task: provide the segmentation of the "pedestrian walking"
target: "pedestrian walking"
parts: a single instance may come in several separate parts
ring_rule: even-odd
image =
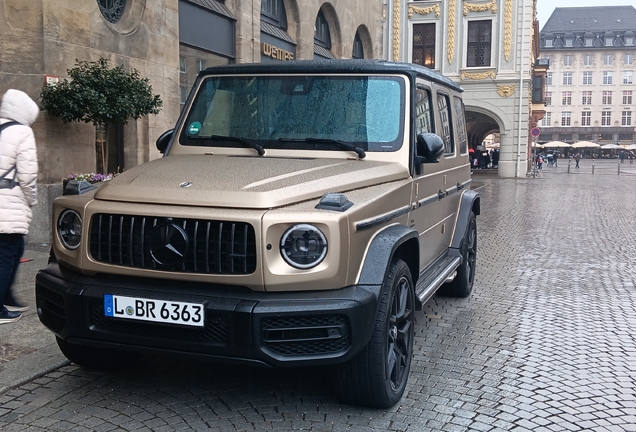
[[[634,156],[634,155],[633,151],[630,151],[629,154],[630,164],[633,164]]]
[[[553,155],[553,161],[554,167],[558,167],[558,152],[554,152]]]
[[[39,111],[37,104],[24,92],[10,88],[2,97],[0,104],[0,274],[0,324],[17,321],[27,307],[14,297],[12,290],[20,259],[24,251],[24,239],[29,230],[32,217],[31,209],[36,203],[37,194],[36,187],[38,169],[35,138],[31,126],[37,118]]]
[[[538,170],[542,170],[543,158],[541,154],[538,154],[536,160],[537,168]]]
[[[576,163],[575,168],[580,168],[579,166],[580,158],[581,160],[581,155],[580,153],[576,153],[574,157]]]

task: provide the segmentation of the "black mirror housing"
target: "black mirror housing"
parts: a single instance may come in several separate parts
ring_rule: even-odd
[[[444,152],[444,143],[440,136],[433,133],[421,133],[417,135],[417,152],[418,156],[423,156],[426,160],[422,163],[437,163]]]
[[[156,147],[162,155],[163,154],[164,154],[166,149],[172,138],[173,133],[175,129],[170,129],[159,136],[159,137],[156,141]]]

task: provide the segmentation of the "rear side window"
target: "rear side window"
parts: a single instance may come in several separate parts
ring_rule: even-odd
[[[440,117],[440,123],[441,129],[438,134],[442,139],[444,143],[444,153],[447,155],[454,154],[454,144],[451,121],[451,111],[449,96],[445,94],[438,94],[437,99],[438,109]]]
[[[456,120],[457,134],[459,149],[460,154],[467,154],[467,136],[465,118],[465,108],[462,99],[456,96],[454,98],[455,118]]]
[[[431,107],[431,94],[430,90],[422,88],[416,88],[416,100],[415,119],[416,135],[422,133],[434,133],[433,120],[433,115]]]

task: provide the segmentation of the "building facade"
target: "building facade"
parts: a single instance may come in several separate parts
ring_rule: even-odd
[[[542,103],[533,108],[532,94],[535,61],[538,50],[534,49],[537,30],[535,20],[536,0],[496,0],[486,1],[464,0],[385,0],[384,55],[386,59],[418,63],[433,69],[454,80],[463,87],[470,146],[475,149],[489,134],[500,134],[499,177],[525,177],[528,169],[530,131],[543,111]],[[541,111],[533,114],[533,109]]]
[[[382,58],[382,1],[362,2],[350,0],[5,0],[0,0],[0,94],[10,87],[26,91],[37,102],[43,83],[66,78],[68,69],[74,67],[77,61],[94,61],[102,57],[108,59],[111,66],[121,65],[138,70],[141,77],[148,77],[154,93],[160,95],[164,105],[160,114],[130,121],[123,129],[124,141],[123,159],[116,166],[127,168],[160,156],[154,144],[157,137],[172,127],[199,71],[217,64],[323,58]],[[96,132],[94,125],[74,122],[69,124],[42,112],[34,126],[38,149],[40,183],[58,182],[71,173],[94,172]],[[107,151],[114,151],[109,141]]]
[[[602,144],[634,144],[636,137],[636,89],[634,85],[636,46],[636,9],[632,6],[605,6],[601,7],[578,7],[556,8],[540,32],[541,48],[541,57],[551,65],[547,76],[545,102],[546,113],[540,124],[541,131],[540,142],[557,140],[569,143],[580,141],[590,141]]]
[[[110,136],[123,137],[123,141],[110,139],[105,143],[109,172],[134,166],[161,156],[155,146],[156,139],[174,125],[199,71],[216,64],[285,61],[296,59],[333,58],[382,58],[382,0],[366,2],[351,0],[26,0],[0,0],[0,95],[10,88],[22,89],[37,102],[43,85],[68,77],[67,70],[74,67],[78,61],[94,61],[106,57],[110,65],[136,69],[142,77],[148,77],[153,93],[161,97],[164,106],[159,114],[132,121]],[[95,171],[100,134],[92,124],[74,122],[66,124],[43,111],[33,126],[37,144],[39,168],[38,200],[28,242],[50,242],[50,203],[61,191],[61,180],[73,173],[90,173]]]

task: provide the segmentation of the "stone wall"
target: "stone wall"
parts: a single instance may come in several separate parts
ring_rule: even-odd
[[[94,61],[101,57],[109,59],[111,66],[121,65],[136,68],[142,77],[149,78],[154,94],[159,94],[165,105],[159,115],[131,122],[124,128],[125,152],[125,165],[130,167],[159,156],[153,143],[161,133],[172,127],[179,113],[179,94],[178,69],[179,59],[178,0],[128,0],[125,14],[119,22],[112,24],[104,19],[95,0],[0,0],[0,92],[15,88],[25,91],[37,102],[46,74],[66,78],[68,69],[74,67],[77,61]],[[93,125],[75,122],[68,124],[43,112],[33,126],[38,148],[39,182],[46,183],[59,181],[72,172],[93,172],[95,168],[95,129]]]

